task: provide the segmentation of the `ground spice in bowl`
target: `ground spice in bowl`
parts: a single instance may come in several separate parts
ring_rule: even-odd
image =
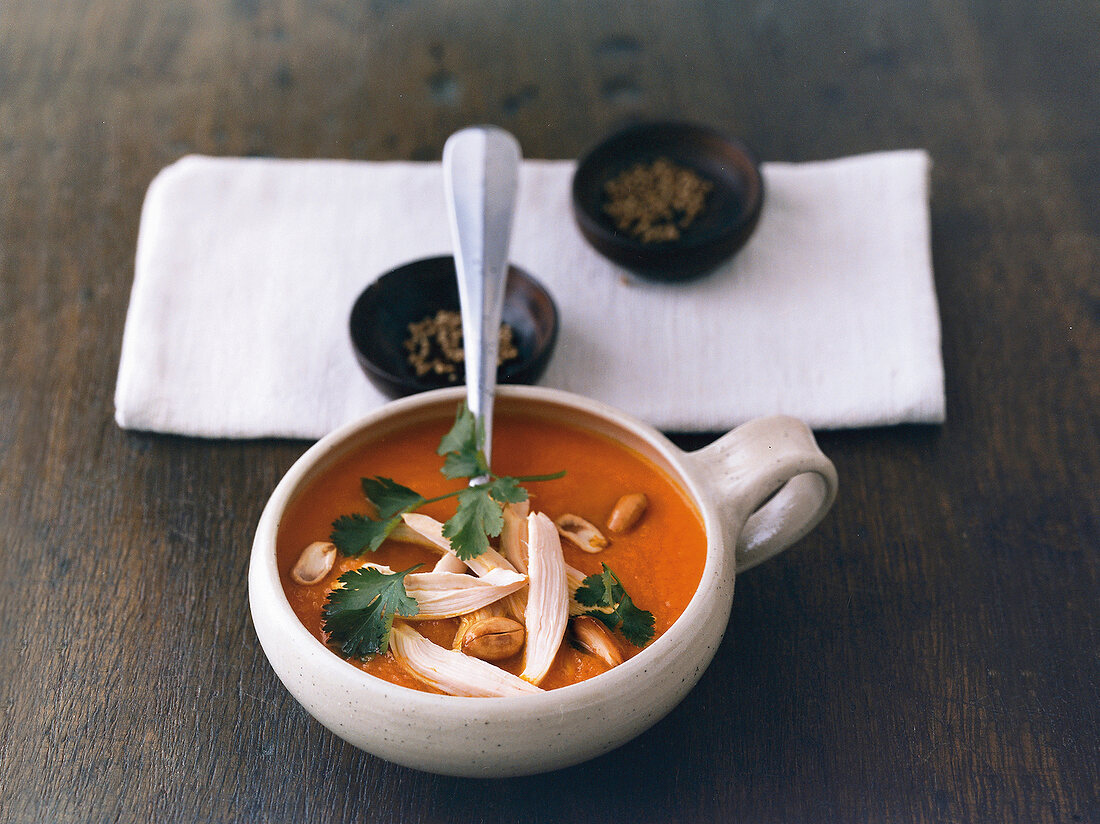
[[[753,153],[736,140],[705,126],[679,122],[636,123],[602,141],[580,158],[572,182],[572,210],[578,229],[595,250],[611,262],[645,278],[667,282],[687,281],[711,272],[745,244],[755,227],[763,204],[763,181]]]
[[[465,376],[459,295],[453,255],[442,255],[408,262],[375,278],[356,299],[349,316],[348,329],[355,358],[370,382],[384,395],[394,398],[461,383]],[[558,312],[550,293],[529,274],[515,266],[510,266],[504,292],[501,320],[504,327],[499,340],[497,380],[501,384],[534,383],[541,377],[553,352],[558,330]]]
[[[403,342],[408,354],[406,359],[418,377],[430,373],[444,377],[456,383],[462,375],[460,368],[464,363],[464,355],[461,314],[452,310],[440,310],[433,314],[408,325],[409,337]],[[518,357],[519,353],[515,345],[513,329],[506,323],[501,323],[497,366]]]
[[[715,185],[691,169],[677,164],[666,157],[660,157],[651,162],[634,164],[604,185],[607,200],[602,208],[614,221],[618,229],[629,234],[644,243],[657,243],[677,240],[705,209],[707,196]]]

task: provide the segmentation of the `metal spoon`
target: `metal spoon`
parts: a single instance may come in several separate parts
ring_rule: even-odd
[[[483,423],[484,441],[481,445],[487,462],[491,455],[493,404],[495,394],[501,315],[508,264],[508,254],[521,154],[519,144],[511,134],[497,127],[479,126],[459,130],[447,140],[443,152],[444,187],[448,203],[463,326],[467,404],[471,412]]]

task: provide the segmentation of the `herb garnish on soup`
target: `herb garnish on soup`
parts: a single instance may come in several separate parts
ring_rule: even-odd
[[[538,417],[502,412],[496,418],[491,469],[480,446],[484,436],[477,419],[462,405],[448,431],[442,421],[420,423],[370,444],[328,470],[291,504],[279,529],[278,558],[284,589],[302,623],[334,651],[371,674],[415,689],[469,696],[499,696],[542,691],[589,679],[623,662],[666,630],[685,608],[701,578],[706,543],[699,516],[681,488],[647,458],[601,434]]]

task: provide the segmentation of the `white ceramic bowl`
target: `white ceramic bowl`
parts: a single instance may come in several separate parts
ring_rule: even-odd
[[[765,560],[798,540],[824,516],[835,497],[837,482],[834,466],[819,450],[808,427],[791,417],[774,417],[748,422],[698,452],[683,452],[653,428],[610,407],[575,395],[538,387],[500,387],[497,407],[534,408],[566,423],[605,433],[652,459],[683,487],[698,506],[707,536],[707,557],[700,585],[682,616],[666,633],[630,660],[588,681],[539,694],[504,698],[473,698],[436,695],[397,686],[367,674],[330,651],[299,622],[282,589],[276,563],[276,533],[286,507],[299,491],[343,456],[382,435],[429,418],[450,420],[463,396],[462,388],[438,390],[395,401],[321,439],[293,465],[274,491],[259,521],[249,569],[249,596],[256,633],[275,673],[304,708],[327,728],[353,745],[387,760],[429,772],[476,777],[517,776],[556,769],[600,755],[637,736],[668,713],[695,684],[713,656],[727,627],[736,573]]]

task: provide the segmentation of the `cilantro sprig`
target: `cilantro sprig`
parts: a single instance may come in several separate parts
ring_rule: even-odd
[[[528,496],[521,483],[556,479],[564,476],[565,472],[517,477],[493,475],[484,452],[484,426],[463,403],[459,408],[452,428],[441,440],[437,452],[444,460],[441,472],[448,479],[464,478],[472,482],[468,487],[429,499],[387,477],[362,478],[363,492],[374,508],[376,517],[360,514],[343,515],[334,521],[330,539],[344,555],[353,557],[376,551],[401,520],[401,515],[431,503],[450,498],[457,498],[456,513],[444,523],[443,532],[459,559],[468,560],[485,552],[489,547],[489,539],[499,535],[503,526],[502,508],[505,504],[523,502]]]
[[[606,564],[601,564],[603,571],[585,578],[573,597],[580,605],[593,608],[584,613],[601,621],[612,630],[619,628],[625,639],[637,647],[644,647],[653,636],[655,620],[653,614],[636,606],[626,591],[620,579]]]
[[[371,567],[348,571],[339,577],[339,582],[344,586],[333,589],[328,596],[322,610],[324,630],[345,656],[362,658],[387,651],[390,634],[395,616],[411,617],[418,613],[419,606],[416,600],[408,595],[404,586],[404,577],[421,565],[416,565],[401,572],[385,573]]]

